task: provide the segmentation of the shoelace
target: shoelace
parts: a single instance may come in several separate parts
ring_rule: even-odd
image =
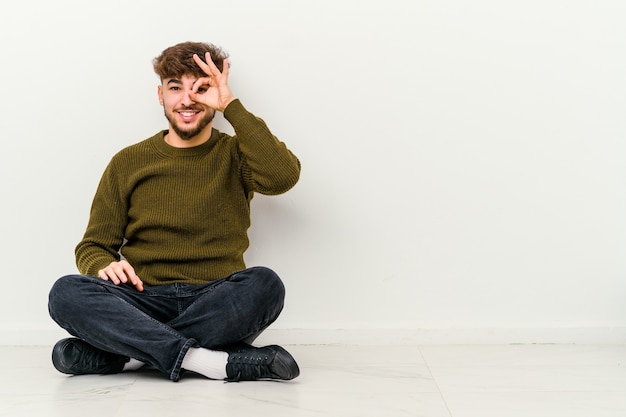
[[[237,374],[233,377],[226,380],[228,382],[238,382],[242,380],[254,380],[262,378],[269,378],[273,375],[270,369],[269,370],[270,359],[268,355],[253,357],[246,354],[234,354],[229,360],[234,368],[237,370]]]
[[[87,371],[90,373],[97,372],[105,372],[116,366],[116,358],[112,357],[112,355],[94,348],[90,349],[84,346],[74,346],[74,348],[77,353],[74,354],[75,358],[74,362],[72,364],[72,368],[82,371]],[[117,362],[119,362],[118,358]]]

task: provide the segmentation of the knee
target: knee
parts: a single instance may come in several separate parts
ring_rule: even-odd
[[[54,283],[49,293],[48,307],[50,315],[54,320],[58,320],[68,315],[73,315],[74,307],[77,303],[77,301],[83,298],[79,293],[81,288],[80,282],[84,277],[80,275],[68,275],[60,278]]]
[[[278,274],[271,269],[266,267],[254,267],[253,269],[258,281],[260,288],[265,291],[267,296],[271,296],[282,303],[285,297],[285,286]]]
[[[54,283],[50,291],[50,298],[53,299],[64,298],[74,291],[76,287],[77,282],[80,280],[81,276],[77,275],[68,275],[60,278]]]
[[[71,297],[69,294],[72,290],[73,286],[70,281],[75,281],[74,276],[70,275],[59,278],[56,282],[55,282],[49,292],[48,307],[50,314],[55,320],[64,309],[63,304],[64,306]]]
[[[248,289],[248,294],[261,302],[269,302],[273,304],[283,304],[285,296],[285,288],[283,283],[279,276],[272,270],[266,267],[257,266],[239,272],[232,277],[233,281],[239,284],[244,284]]]

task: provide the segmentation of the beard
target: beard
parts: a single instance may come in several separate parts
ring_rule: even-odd
[[[192,139],[201,133],[204,128],[210,124],[214,118],[215,114],[215,110],[211,109],[205,111],[203,118],[199,119],[194,127],[185,128],[185,126],[177,124],[173,116],[170,116],[167,111],[164,112],[167,119],[172,129],[181,139],[187,141]],[[196,110],[193,108],[189,107],[180,110]]]

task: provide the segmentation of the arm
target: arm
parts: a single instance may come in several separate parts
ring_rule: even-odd
[[[301,168],[300,161],[288,148],[271,133],[264,121],[247,111],[239,100],[234,100],[227,108],[224,114],[226,119],[230,122],[234,129],[238,143],[241,160],[241,174],[244,182],[249,190],[268,195],[275,195],[283,193],[289,190],[298,182]]]
[[[295,185],[299,179],[301,167],[298,159],[289,149],[272,134],[264,122],[245,109],[238,99],[235,99],[228,85],[229,67],[228,61],[224,59],[223,72],[219,70],[212,61],[209,53],[205,55],[206,63],[195,54],[193,59],[208,76],[197,80],[193,88],[192,99],[216,110],[221,111],[234,128],[238,142],[241,161],[241,172],[242,178],[248,190],[270,195],[284,193]],[[204,88],[199,92],[202,86],[209,88]]]
[[[119,249],[123,242],[123,234],[126,223],[126,205],[120,197],[119,189],[113,174],[113,161],[105,170],[93,200],[88,226],[82,240],[75,249],[77,267],[81,273],[93,276],[97,276],[104,280],[110,280],[117,285],[130,281],[139,291],[143,291],[143,284],[130,264],[124,260],[120,260]]]

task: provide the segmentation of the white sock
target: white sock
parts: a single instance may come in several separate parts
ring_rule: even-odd
[[[228,360],[228,353],[220,351],[216,351],[203,348],[189,348],[183,360],[181,367],[184,369],[198,373],[210,379],[223,380],[227,378],[226,367]]]
[[[123,371],[134,371],[139,369],[146,364],[138,360],[131,358],[130,358],[129,362],[127,362],[124,366]]]

